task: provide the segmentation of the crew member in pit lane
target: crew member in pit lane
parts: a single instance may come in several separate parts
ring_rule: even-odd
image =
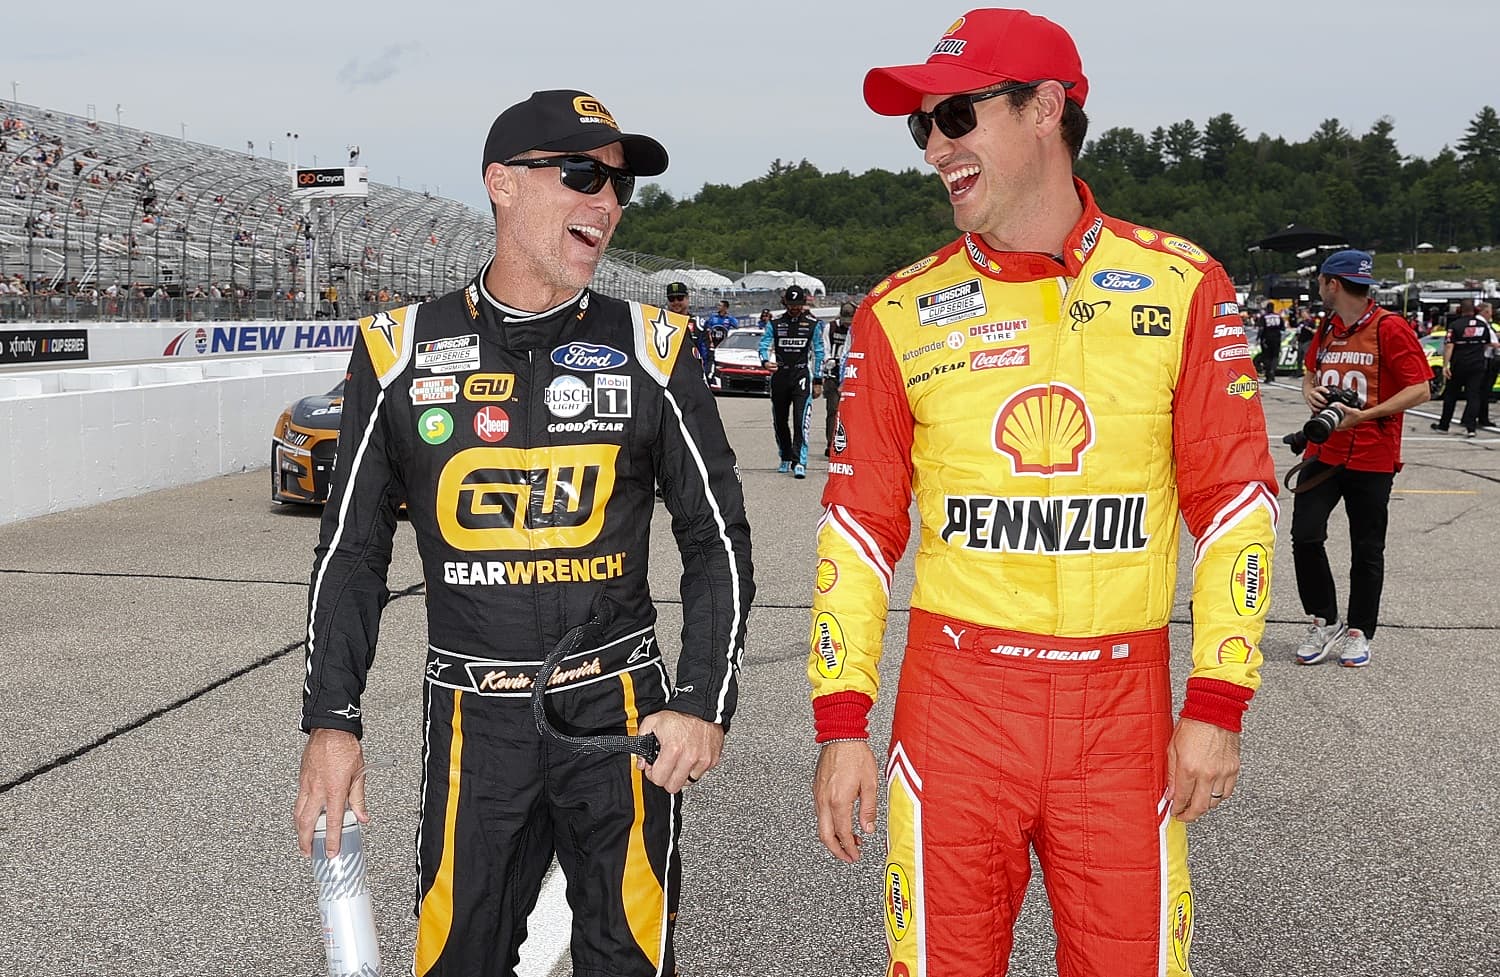
[[[782,295],[786,313],[766,323],[758,348],[763,369],[775,367],[770,380],[770,390],[773,425],[780,461],[778,473],[792,473],[796,479],[806,478],[807,433],[811,415],[811,400],[820,397],[823,379],[824,345],[822,324],[807,311],[807,292],[801,285],[791,284]]]
[[[1219,264],[1189,240],[1104,215],[1071,169],[1085,137],[1088,84],[1072,39],[1059,25],[1021,10],[979,9],[957,18],[922,65],[874,69],[864,79],[865,102],[880,115],[901,115],[946,188],[960,238],[877,284],[855,316],[839,412],[845,443],[834,445],[820,526],[809,666],[819,759],[813,787],[820,839],[837,858],[853,862],[876,823],[878,769],[867,739],[894,568],[907,546],[913,497],[921,522],[907,639],[886,770],[888,817],[884,900],[890,975],[1004,974],[1035,851],[1046,877],[1063,977],[1188,975],[1194,903],[1186,866],[1186,825],[1228,801],[1238,779],[1241,718],[1257,685],[1276,513],[1276,486],[1256,381],[1231,283]],[[1174,728],[1167,659],[1180,517],[1197,539],[1192,598],[1192,671]]]
[[[305,855],[319,810],[369,816],[359,781],[365,680],[376,646],[398,506],[405,501],[424,570],[428,621],[415,975],[514,975],[528,915],[554,854],[566,876],[573,915],[572,964],[577,975],[675,974],[673,930],[679,895],[681,790],[717,765],[732,714],[753,586],[748,524],[731,448],[696,361],[686,349],[687,323],[682,315],[601,295],[587,288],[638,178],[663,172],[668,155],[655,139],[622,132],[605,107],[583,91],[543,91],[501,112],[485,142],[482,176],[496,215],[496,256],[467,288],[360,320],[346,386],[339,452],[312,573],[302,724],[307,732],[294,822]],[[573,734],[656,734],[661,754],[651,766],[621,754],[581,753],[538,736],[529,703],[536,668],[567,631],[593,619],[603,623],[598,637],[561,663],[547,698],[556,725]],[[682,648],[674,684],[662,663],[647,576],[653,486],[660,484],[684,565]],[[339,849],[339,817],[329,817],[328,852]]]

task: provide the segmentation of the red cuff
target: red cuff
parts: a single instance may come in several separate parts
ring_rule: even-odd
[[[1235,732],[1241,732],[1241,718],[1254,694],[1252,689],[1226,681],[1206,678],[1190,678],[1187,683],[1186,699],[1180,715],[1185,718],[1201,721]]]
[[[813,700],[813,708],[816,732],[816,742],[820,743],[834,739],[868,739],[867,716],[873,704],[873,700],[865,694],[857,691],[844,691],[818,697]]]

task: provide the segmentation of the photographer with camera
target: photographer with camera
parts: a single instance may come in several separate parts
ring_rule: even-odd
[[[1364,251],[1344,250],[1329,256],[1319,271],[1319,295],[1329,314],[1307,350],[1302,383],[1304,398],[1314,414],[1299,434],[1288,435],[1283,441],[1306,452],[1297,467],[1291,535],[1299,595],[1305,612],[1313,617],[1306,637],[1295,654],[1299,664],[1312,665],[1336,656],[1342,666],[1361,667],[1370,663],[1370,643],[1376,628],[1383,581],[1388,505],[1395,473],[1401,469],[1402,412],[1428,400],[1430,371],[1411,325],[1399,315],[1381,308],[1371,300],[1373,258]],[[1329,516],[1340,500],[1344,502],[1351,538],[1350,595],[1346,622],[1340,623],[1336,589],[1325,548]]]

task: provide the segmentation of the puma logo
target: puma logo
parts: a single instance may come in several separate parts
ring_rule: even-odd
[[[1185,272],[1176,266],[1169,265],[1169,270],[1177,274],[1182,281],[1185,282]]]
[[[956,632],[952,629],[951,625],[944,625],[943,631],[952,641],[956,650],[960,650],[960,640],[963,634],[967,633],[967,629],[962,629]]]

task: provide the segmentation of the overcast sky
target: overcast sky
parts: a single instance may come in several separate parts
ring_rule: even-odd
[[[872,66],[919,62],[966,5],[808,0],[612,2],[314,2],[200,3],[19,0],[7,5],[1,100],[16,81],[21,102],[83,115],[92,103],[99,119],[144,128],[220,146],[288,157],[294,131],[299,163],[342,164],[348,144],[359,144],[372,181],[428,189],[485,208],[479,161],[485,132],[499,110],[541,88],[580,88],[597,95],[625,128],[656,136],[671,153],[671,168],[657,181],[676,196],[693,195],[705,182],[737,184],[766,173],[772,159],[807,159],[824,171],[923,166],[901,120],[876,117],[861,102],[862,75]],[[1427,157],[1456,142],[1481,106],[1500,104],[1500,58],[1465,44],[1500,37],[1500,5],[1491,0],[1367,0],[1341,3],[1271,0],[1250,3],[1049,1],[1028,8],[1062,23],[1077,40],[1090,86],[1091,133],[1126,125],[1141,131],[1229,111],[1247,132],[1303,140],[1326,118],[1335,117],[1357,135],[1388,114],[1402,153]]]

